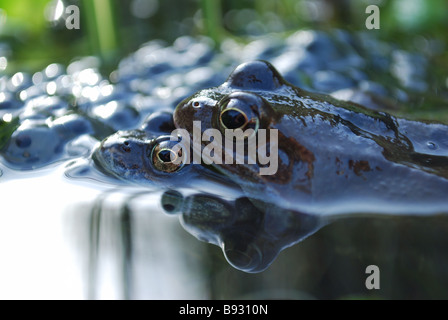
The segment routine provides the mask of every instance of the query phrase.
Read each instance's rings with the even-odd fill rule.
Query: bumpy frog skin
[[[356,104],[336,100],[330,96],[308,92],[288,84],[268,62],[256,61],[240,65],[221,86],[200,91],[179,104],[174,113],[174,123],[166,113],[161,119],[156,116],[139,130],[119,132],[104,141],[94,154],[95,163],[105,172],[129,181],[169,188],[162,199],[163,207],[168,213],[181,213],[181,221],[185,228],[199,239],[221,246],[227,259],[234,267],[247,272],[260,272],[269,266],[281,250],[302,240],[335,218],[352,214],[431,214],[448,213],[448,127],[442,124],[417,122],[396,118],[386,113],[373,111]],[[170,129],[186,129],[193,137],[193,121],[200,121],[202,132],[212,127],[223,132],[241,125],[243,129],[251,126],[260,129],[278,129],[279,167],[275,175],[260,175],[260,164],[214,164],[210,165],[190,164],[173,169],[167,160],[167,166],[155,166],[153,152],[162,141],[167,141]],[[196,187],[201,179],[215,183],[215,190],[185,193],[180,189]],[[221,185],[242,189],[242,193],[220,194]],[[234,111],[226,114],[226,110],[230,105]],[[154,122],[163,130],[154,129]]]

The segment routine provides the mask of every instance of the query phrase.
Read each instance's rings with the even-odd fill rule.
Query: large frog
[[[103,171],[129,181],[178,189],[166,192],[163,198],[163,208],[170,213],[182,213],[182,224],[199,239],[221,246],[229,262],[237,268],[249,272],[263,271],[282,249],[300,241],[337,217],[355,213],[416,214],[446,213],[448,209],[448,127],[442,124],[417,122],[396,118],[383,112],[374,111],[353,103],[340,101],[326,95],[308,92],[287,83],[271,64],[262,60],[239,65],[224,83],[217,87],[200,91],[177,105],[173,118],[167,113],[152,116],[143,128],[136,130],[119,132],[102,142],[94,155],[95,162]],[[268,139],[266,145],[278,146],[278,166],[273,174],[259,174],[266,165],[254,164],[214,163],[204,158],[203,148],[210,144],[210,139],[204,139],[201,149],[191,148],[190,161],[195,153],[203,158],[200,164],[175,161],[183,156],[175,147],[194,137],[195,131],[202,134],[212,128],[224,134],[226,129],[253,129],[255,135],[262,129],[276,129],[278,141]],[[211,181],[214,188],[185,194],[181,189],[200,186],[200,181]],[[189,134],[176,143],[170,133],[177,128]],[[226,150],[223,142],[223,153],[236,153],[235,149]],[[232,193],[220,192],[223,185],[225,190],[238,190]],[[244,137],[246,145],[251,137]]]
[[[260,175],[261,164],[212,164],[211,167],[236,182],[251,199],[271,202],[296,211],[320,215],[359,213],[396,213],[411,214],[448,212],[448,126],[436,123],[425,123],[397,118],[383,112],[374,111],[353,103],[340,101],[326,95],[307,92],[286,82],[272,65],[264,61],[255,61],[239,65],[221,86],[200,91],[178,105],[174,113],[174,126],[187,130],[192,137],[195,129],[203,132],[210,128],[218,129],[224,134],[226,129],[278,129],[278,169],[274,175]],[[231,153],[223,142],[223,152]],[[202,141],[202,147],[206,146],[211,141]]]

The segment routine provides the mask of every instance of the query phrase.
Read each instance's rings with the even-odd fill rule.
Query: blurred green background
[[[371,4],[377,4],[381,11],[381,29],[377,32],[379,36],[395,42],[405,42],[418,46],[419,42],[408,38],[427,37],[438,39],[446,43],[448,23],[448,3],[444,0],[376,0],[280,0],[276,1],[256,0],[163,0],[22,0],[12,1],[0,0],[0,58],[0,72],[36,71],[53,62],[66,64],[76,57],[90,55],[99,55],[103,60],[107,70],[113,69],[119,59],[137,48],[143,43],[152,39],[163,39],[169,43],[178,37],[184,35],[205,35],[214,39],[217,44],[226,37],[233,37],[245,42],[248,38],[273,33],[283,34],[307,27],[324,29],[337,27],[352,30],[365,30],[366,7]],[[68,15],[64,9],[70,5],[77,5],[80,10],[80,30],[65,28],[65,20]]]

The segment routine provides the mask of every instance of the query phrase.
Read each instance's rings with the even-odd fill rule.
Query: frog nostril
[[[437,144],[431,141],[428,141],[426,145],[427,145],[428,149],[433,150],[439,149],[438,148]]]
[[[124,152],[129,153],[131,152],[130,143],[127,141],[125,141],[121,147]]]

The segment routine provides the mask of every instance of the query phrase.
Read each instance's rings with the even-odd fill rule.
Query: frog
[[[173,113],[155,114],[138,130],[120,131],[103,141],[93,155],[95,163],[100,169],[121,179],[145,185],[166,188],[162,198],[162,209],[171,214],[180,214],[182,225],[199,240],[220,246],[228,262],[234,267],[245,272],[255,273],[265,270],[283,249],[298,243],[329,224],[343,217],[367,214],[428,214],[447,213],[448,206],[448,126],[442,123],[415,121],[399,118],[382,111],[373,110],[352,102],[338,100],[328,95],[306,91],[287,82],[269,61],[257,60],[238,65],[224,83],[216,87],[201,90],[179,103]],[[199,163],[185,161],[196,155],[205,161],[203,150],[213,142],[207,139],[202,139],[200,148],[191,147],[194,143],[194,132],[200,130],[202,138],[208,129],[214,129],[225,134],[225,130],[252,129],[255,134],[260,130],[276,130],[277,140],[269,136],[266,143],[278,148],[277,170],[271,174],[261,174],[262,163],[230,163],[203,161]],[[184,158],[178,147],[181,143],[189,145],[190,156]],[[236,153],[236,150],[224,150],[228,146],[222,143],[223,153]],[[243,136],[243,143],[248,146],[251,137]],[[207,187],[198,190],[203,181],[208,181]]]
[[[143,186],[147,188],[167,188],[207,190],[208,186],[218,184],[223,188],[227,187],[230,193],[237,192],[238,187],[223,175],[199,166],[189,166],[184,163],[176,164],[171,163],[171,156],[181,159],[182,155],[171,150],[178,142],[172,140],[171,132],[175,129],[172,112],[168,110],[153,112],[138,129],[120,130],[102,140],[91,155],[93,166],[106,177],[112,177],[122,182],[138,186]]]
[[[310,214],[329,216],[355,213],[360,214],[425,214],[447,213],[448,201],[445,196],[448,192],[448,126],[442,123],[417,121],[396,117],[383,111],[373,110],[352,102],[338,100],[328,95],[307,91],[288,83],[268,61],[258,60],[244,63],[236,67],[222,85],[200,91],[180,103],[176,108],[173,115],[176,128],[185,130],[192,136],[195,129],[204,132],[211,127],[220,131],[252,128],[278,131],[278,141],[268,141],[278,144],[278,170],[273,175],[260,175],[261,163],[245,164],[226,163],[212,164],[211,168],[235,181],[254,202],[260,201],[259,209],[263,207],[265,202],[280,203],[281,207]],[[223,143],[221,151],[236,154],[236,150],[227,150]],[[204,149],[211,142],[206,140],[201,142]]]

